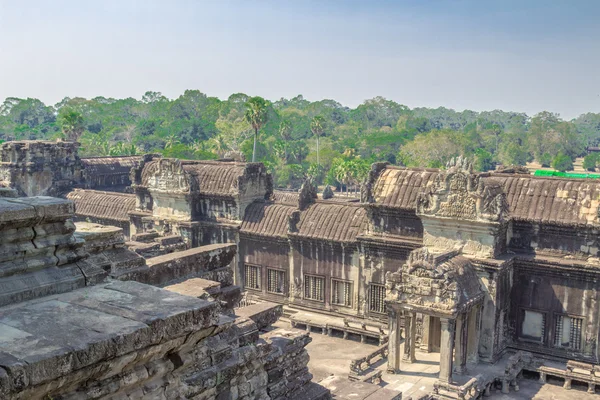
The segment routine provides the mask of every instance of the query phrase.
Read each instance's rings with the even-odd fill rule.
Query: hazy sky
[[[600,112],[600,1],[522,0],[518,1],[466,0],[363,1],[343,0],[214,1],[0,0],[0,102],[6,97],[36,97],[51,105],[66,97],[141,97],[146,90],[159,91],[172,99],[190,88],[223,98],[237,92],[263,96],[271,100],[303,94],[309,100],[331,98],[353,107],[368,98],[380,95],[406,105],[480,110],[503,109],[534,113],[548,109],[569,119],[585,112]]]

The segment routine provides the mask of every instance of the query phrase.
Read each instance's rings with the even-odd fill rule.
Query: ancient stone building
[[[0,198],[0,372],[0,399],[199,399],[232,398],[247,399],[330,398],[327,389],[312,383],[307,367],[308,356],[304,348],[310,339],[307,333],[283,332],[259,336],[259,330],[274,322],[281,313],[281,306],[262,304],[233,311],[233,305],[240,299],[240,289],[233,284],[233,274],[229,264],[237,251],[234,244],[210,245],[146,260],[125,248],[122,229],[80,222],[78,231],[72,220],[75,205],[69,200],[48,197]]]
[[[518,169],[476,174],[464,159],[455,160],[443,170],[393,167],[384,163],[374,164],[359,202],[336,196],[322,200],[308,181],[298,193],[273,191],[271,177],[261,164],[220,161],[185,161],[144,155],[131,171],[131,188],[114,185],[115,190],[130,192],[123,194],[93,191],[76,182],[67,196],[76,202],[78,217],[122,227],[129,216],[130,236],[137,254],[155,254],[156,241],[180,237],[188,248],[225,243],[235,244],[239,251],[228,261],[232,272],[227,281],[243,288],[249,296],[305,310],[382,321],[388,325],[390,341],[389,370],[397,371],[415,359],[415,350],[440,353],[440,382],[451,383],[454,375],[470,374],[470,363],[496,363],[511,352],[526,351],[543,358],[598,363],[599,270],[600,181],[532,176]],[[94,199],[113,199],[109,205]],[[177,257],[178,252],[161,257]],[[404,354],[399,351],[402,337]]]

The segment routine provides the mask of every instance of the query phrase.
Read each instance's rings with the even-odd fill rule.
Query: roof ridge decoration
[[[361,203],[375,203],[375,199],[373,195],[373,187],[382,171],[387,168],[391,164],[388,162],[379,162],[377,163],[373,163],[372,165],[365,183],[361,187],[360,199]]]
[[[448,170],[438,173],[432,186],[424,189],[418,194],[416,205],[417,215],[477,221],[496,222],[504,222],[508,217],[508,205],[503,187],[499,184],[484,181],[481,174],[472,173],[472,164],[465,158],[457,156],[447,164]]]
[[[304,181],[299,192],[298,205],[298,209],[302,211],[306,209],[309,205],[314,203],[317,198],[317,189],[310,178]]]

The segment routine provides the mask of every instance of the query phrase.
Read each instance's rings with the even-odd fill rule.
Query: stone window
[[[319,301],[324,302],[324,283],[325,281],[323,277],[314,276],[310,275],[305,275],[304,279],[305,293],[305,298],[307,299]]]
[[[386,290],[384,285],[371,283],[369,289],[369,310],[373,312],[380,313],[386,313],[385,304]]]
[[[352,306],[352,283],[350,282],[332,279],[332,304],[350,307]]]
[[[267,269],[267,291],[270,293],[280,294],[284,294],[285,288],[285,271],[281,270],[273,269]]]
[[[259,266],[245,264],[245,289],[260,290],[261,288],[261,275]]]
[[[562,347],[577,350],[581,350],[581,344],[583,320],[582,318],[577,318],[564,315],[557,315],[555,321],[554,344],[557,347]]]
[[[544,343],[545,329],[546,315],[543,313],[530,310],[523,310],[523,316],[521,329],[521,333],[520,337],[527,340],[534,341],[540,343]]]

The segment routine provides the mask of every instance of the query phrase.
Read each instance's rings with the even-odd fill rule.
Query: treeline
[[[473,158],[477,169],[483,171],[495,168],[496,164],[519,165],[535,160],[545,166],[553,166],[561,170],[572,168],[572,159],[585,154],[586,147],[600,145],[600,114],[588,113],[570,121],[564,121],[555,114],[543,112],[531,117],[523,113],[498,111],[481,112],[420,108],[413,109],[380,97],[368,100],[354,109],[348,108],[333,100],[307,101],[302,96],[270,102],[240,93],[232,95],[226,100],[210,97],[196,90],[189,90],[176,99],[169,99],[157,92],[147,92],[141,99],[83,98],[66,98],[54,106],[49,106],[36,99],[7,98],[0,107],[0,140],[48,139],[63,138],[80,140],[82,156],[122,155],[157,152],[169,157],[192,159],[213,159],[244,154],[245,159],[264,162],[273,173],[277,187],[297,187],[305,177],[312,177],[319,182],[348,187],[358,186],[367,175],[371,162],[388,161],[393,164],[410,166],[443,167],[452,156],[463,155]],[[589,156],[585,167],[595,169],[598,160]]]

